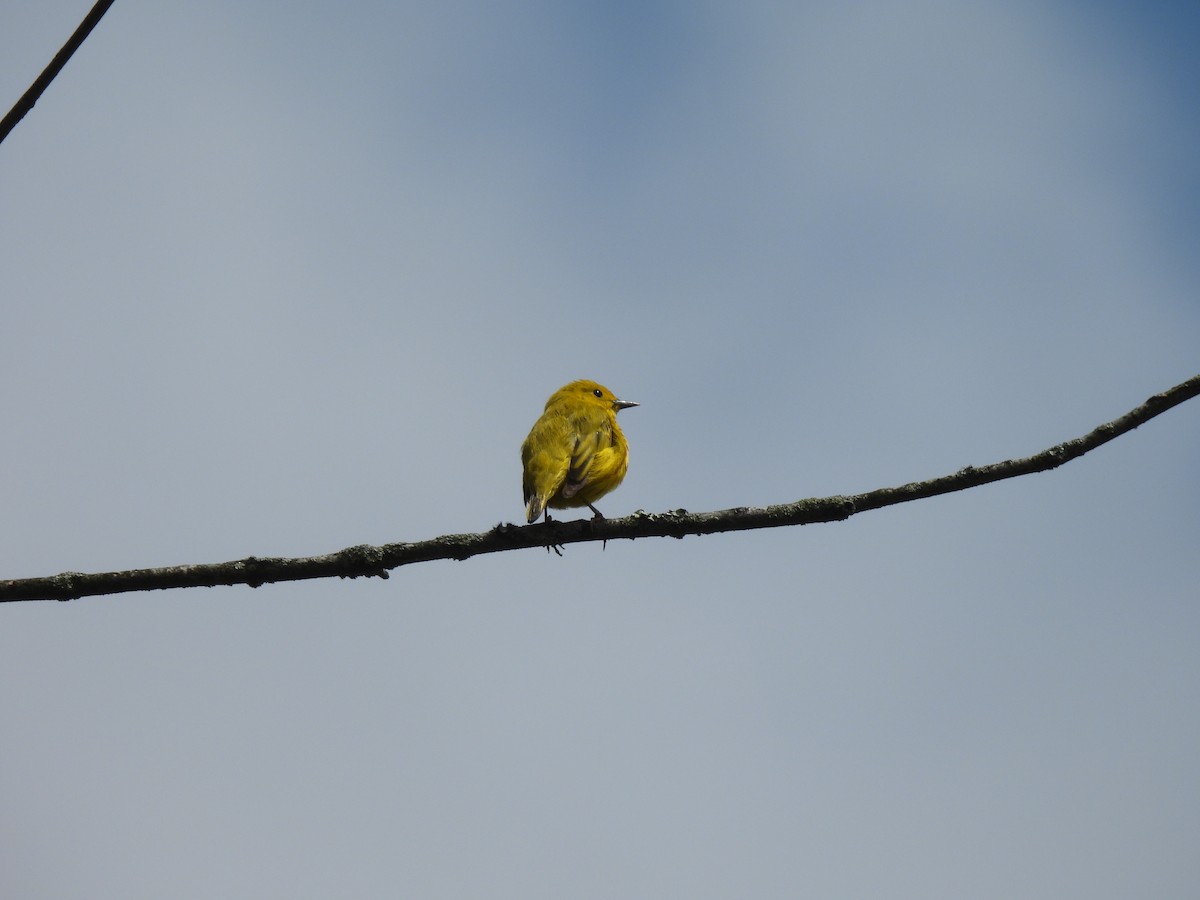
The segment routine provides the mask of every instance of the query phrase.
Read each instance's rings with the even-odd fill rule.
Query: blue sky
[[[621,414],[632,449],[630,476],[602,510],[720,509],[867,490],[1034,452],[1085,432],[1200,370],[1196,13],[1183,4],[766,4],[119,4],[0,149],[0,271],[5,272],[3,578],[295,554],[485,529],[522,516],[517,448],[550,392],[571,378],[592,377],[643,406]],[[517,554],[408,568],[385,582],[321,582],[4,606],[0,631],[0,895],[18,897],[486,896],[491,897],[1190,897],[1200,872],[1197,556],[1200,420],[1193,401],[1060,470],[819,527]],[[0,97],[14,103],[89,7],[48,1],[6,12],[0,35]]]

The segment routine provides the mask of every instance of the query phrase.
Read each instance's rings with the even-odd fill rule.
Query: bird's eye
[[[601,390],[599,389],[595,389],[592,393],[598,398],[602,398],[603,394]]]

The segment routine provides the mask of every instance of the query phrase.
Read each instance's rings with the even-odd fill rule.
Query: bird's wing
[[[527,504],[531,522],[535,517],[534,512],[540,513],[565,481],[570,464],[570,456],[576,440],[576,434],[567,418],[544,415],[538,422],[522,447],[524,500]]]
[[[564,499],[570,499],[586,484],[590,467],[601,442],[601,433],[598,429],[584,434],[576,434],[566,477],[561,489],[561,494]]]

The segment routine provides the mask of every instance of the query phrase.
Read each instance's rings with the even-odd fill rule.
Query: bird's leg
[[[553,551],[558,556],[562,557],[563,555],[560,545],[549,543],[546,546],[547,552]],[[544,523],[551,524],[555,522],[550,515],[548,507],[544,513]]]
[[[600,520],[604,520],[605,516],[593,505],[589,503],[588,506],[592,511],[594,515],[592,521]],[[602,544],[602,551],[606,549],[607,541],[603,539]]]

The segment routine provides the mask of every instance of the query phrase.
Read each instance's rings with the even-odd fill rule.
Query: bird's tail
[[[531,524],[537,521],[544,511],[546,504],[546,500],[538,495],[534,495],[530,499],[527,506],[527,522]]]

